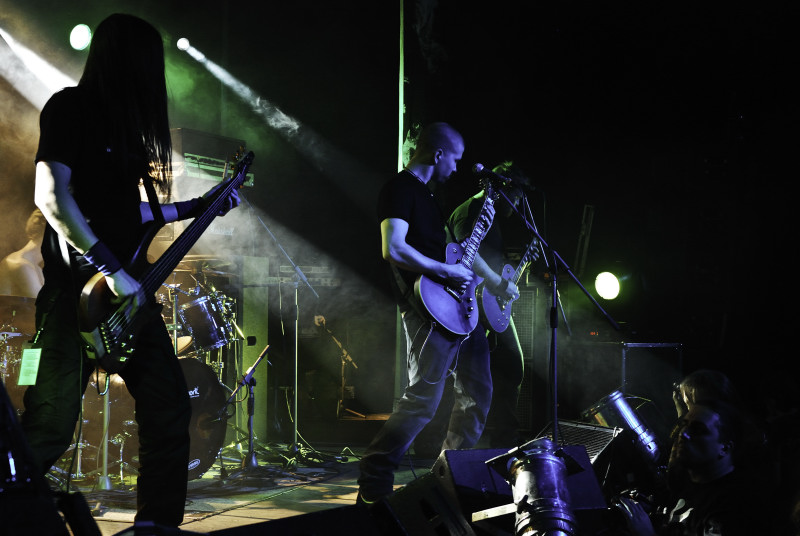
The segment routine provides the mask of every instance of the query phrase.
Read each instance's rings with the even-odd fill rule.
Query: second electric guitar
[[[453,287],[444,282],[437,281],[425,275],[420,275],[415,283],[415,294],[421,302],[431,318],[453,334],[466,335],[474,330],[479,320],[479,313],[477,306],[476,287],[483,280],[476,276],[470,284],[460,287]],[[493,206],[498,196],[490,182],[486,181],[484,189],[486,194],[483,206],[470,235],[462,244],[451,243],[446,246],[446,264],[460,263],[471,269],[480,244],[492,224],[493,216],[489,214],[489,208]]]
[[[484,284],[478,295],[480,302],[482,317],[488,325],[490,329],[498,333],[505,331],[508,327],[510,322],[512,305],[514,300],[507,300],[501,297],[491,294]],[[517,285],[523,273],[534,257],[538,246],[538,239],[534,238],[529,245],[522,257],[516,271],[512,272],[513,268],[508,264],[504,266],[501,275],[503,279],[511,281]]]

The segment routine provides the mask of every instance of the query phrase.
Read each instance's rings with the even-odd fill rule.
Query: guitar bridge
[[[461,294],[457,292],[448,286],[445,286],[445,291],[449,294],[457,301],[460,303],[462,302]]]

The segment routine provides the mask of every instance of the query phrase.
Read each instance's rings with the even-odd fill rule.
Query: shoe
[[[369,509],[386,499],[390,495],[375,496],[365,495],[362,490],[359,490],[356,500],[356,505]]]

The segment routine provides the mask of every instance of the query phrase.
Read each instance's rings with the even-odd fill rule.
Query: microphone
[[[506,186],[512,186],[513,184],[512,179],[505,177],[494,172],[488,169],[481,163],[474,164],[472,169],[475,174],[492,180],[500,182]]]

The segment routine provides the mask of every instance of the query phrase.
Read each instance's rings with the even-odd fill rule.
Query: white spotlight
[[[190,44],[189,40],[185,38],[181,38],[177,41],[176,45],[178,49],[182,51],[186,51],[189,48]]]
[[[72,30],[70,34],[70,43],[74,50],[83,50],[88,47],[91,41],[92,33],[89,27],[85,24],[77,24]]]

